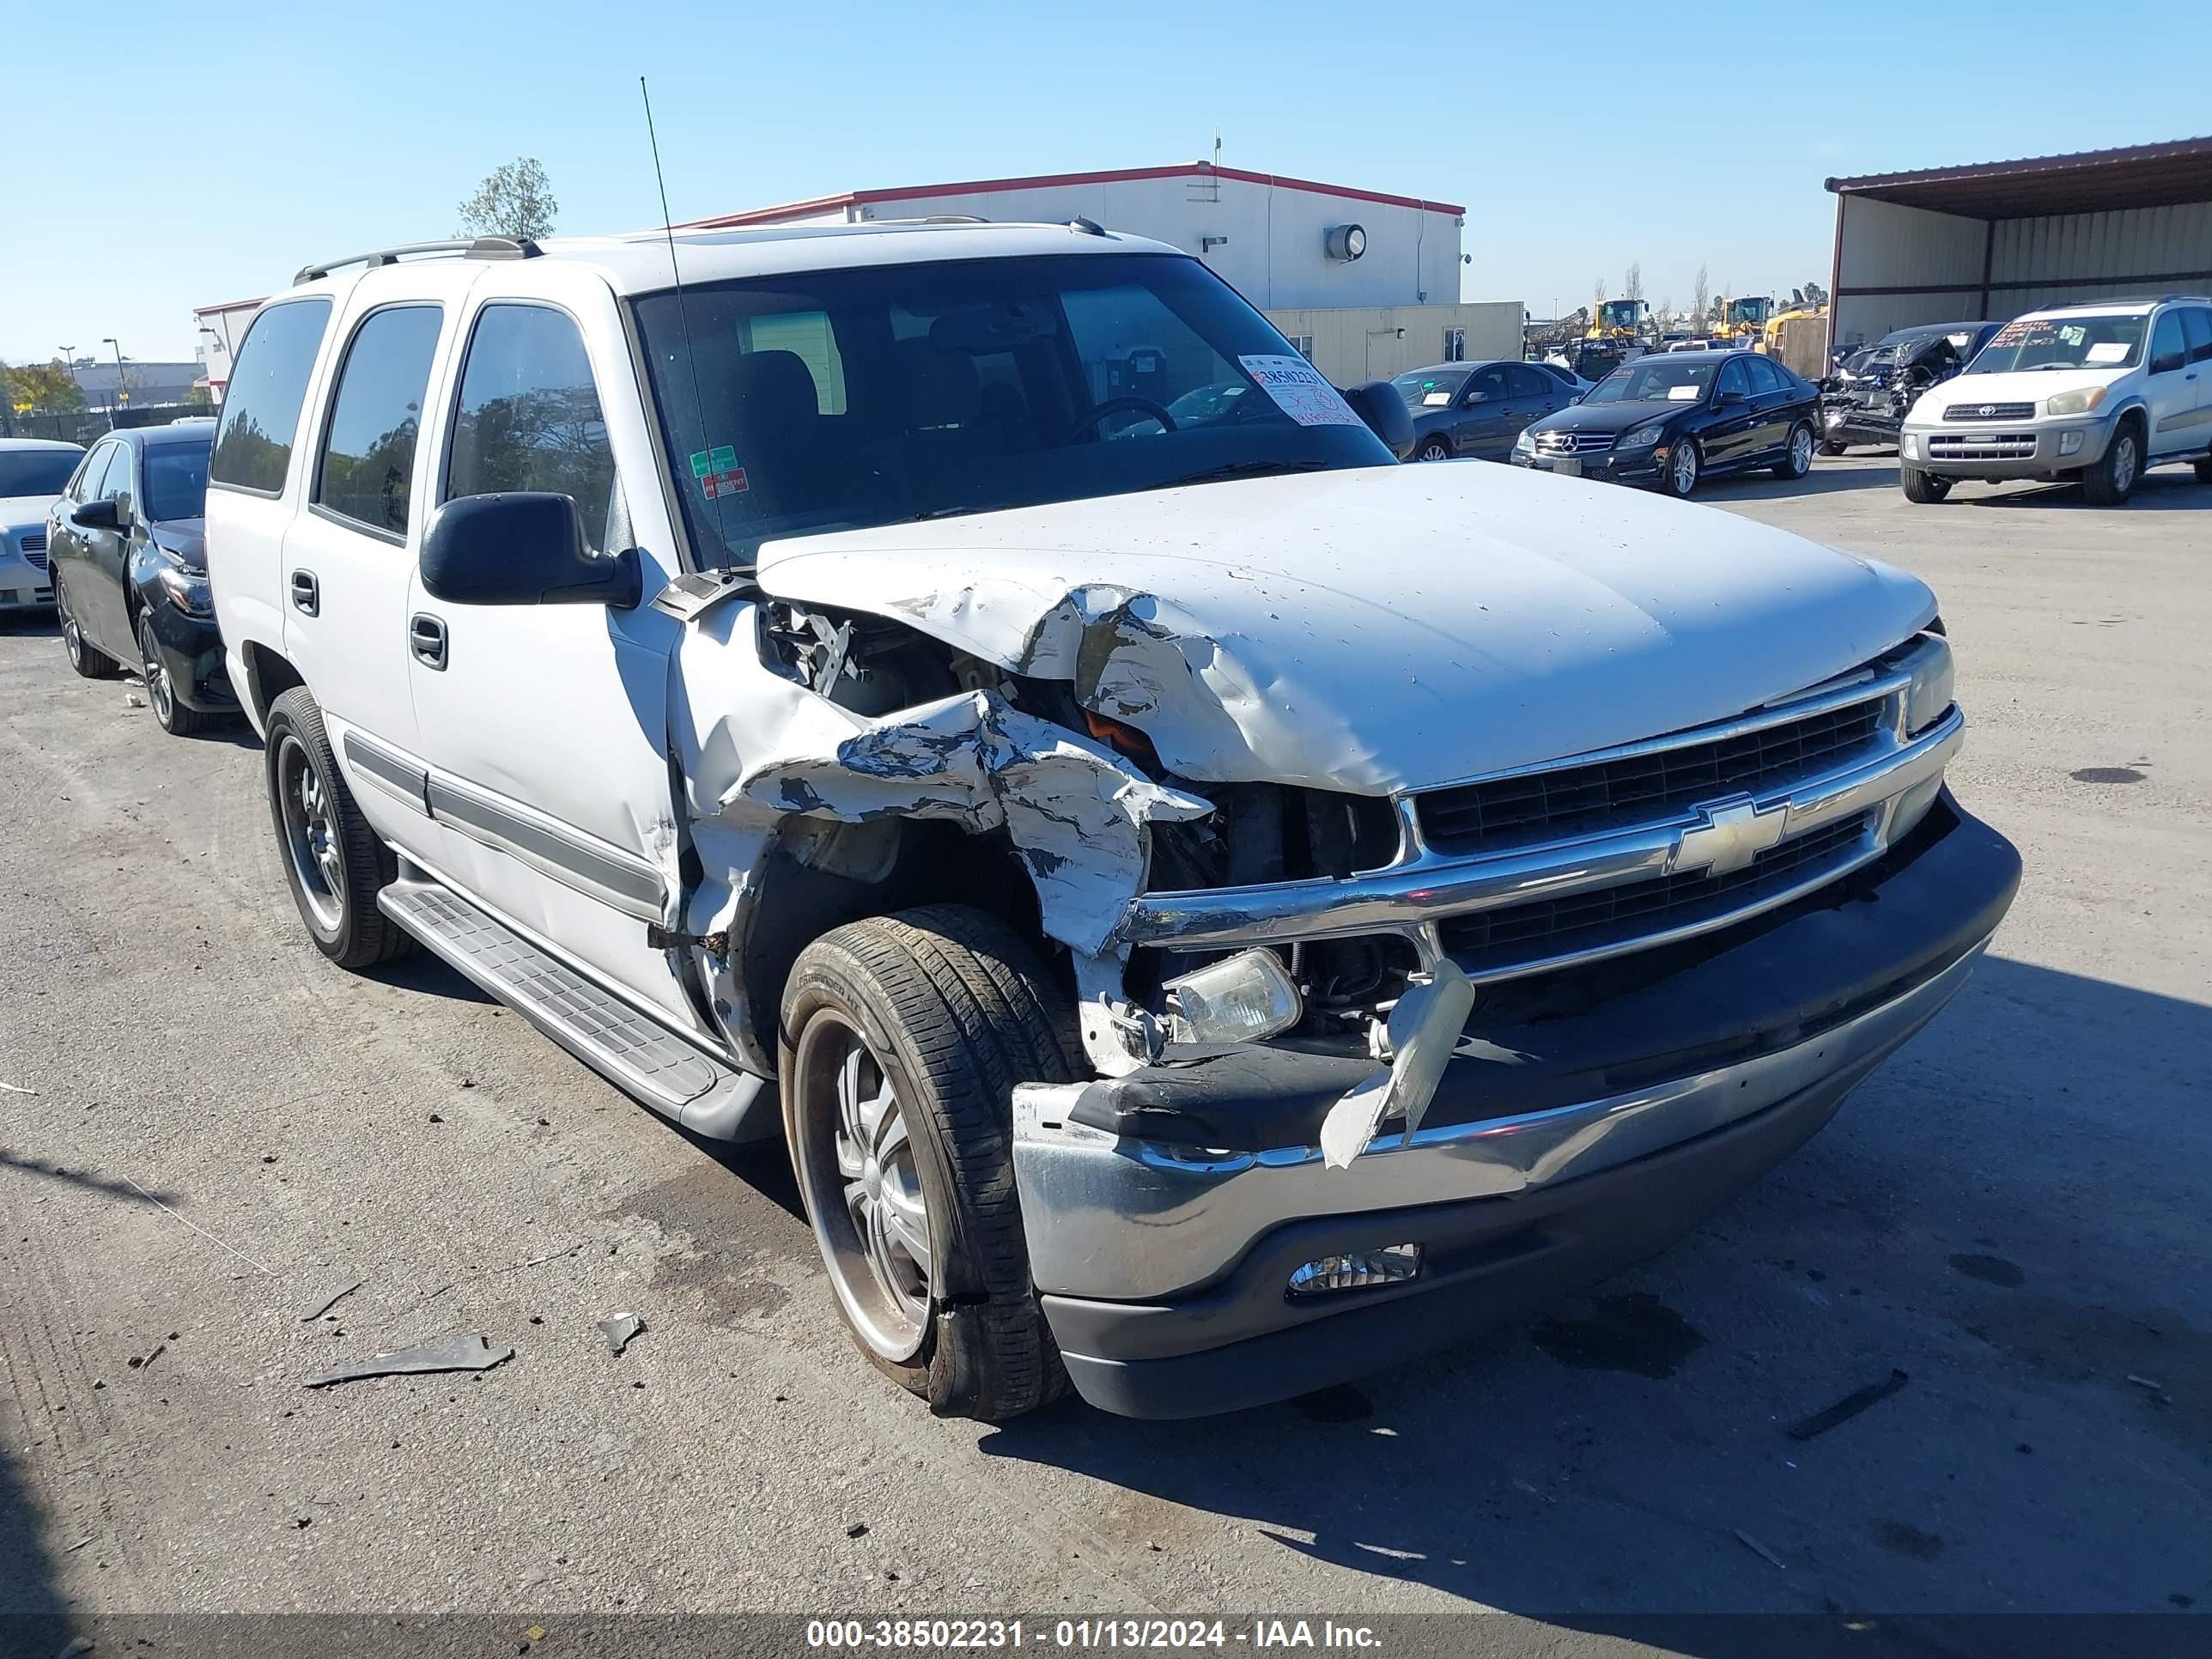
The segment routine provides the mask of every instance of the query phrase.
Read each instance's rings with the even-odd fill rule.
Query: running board
[[[718,1061],[551,956],[439,883],[410,876],[381,890],[379,908],[456,970],[515,1011],[624,1092],[696,1134],[718,1140],[741,1142],[769,1139],[781,1133],[780,1108],[773,1085]]]

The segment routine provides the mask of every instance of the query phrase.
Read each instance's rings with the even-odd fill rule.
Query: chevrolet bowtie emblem
[[[1747,798],[1699,808],[1705,822],[1681,831],[1669,867],[1674,872],[1705,871],[1713,876],[1723,875],[1751,866],[1759,854],[1776,845],[1782,836],[1788,813],[1786,806],[1777,806],[1761,813]]]

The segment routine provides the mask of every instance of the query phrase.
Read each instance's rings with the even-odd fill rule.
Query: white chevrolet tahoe
[[[2212,484],[2212,299],[2169,295],[2160,299],[2109,299],[2031,312],[2003,325],[1959,375],[1923,393],[1905,417],[1899,437],[1900,480],[1906,498],[1923,504],[1941,501],[1958,479],[2077,481],[2089,501],[2107,507],[2124,504],[2148,466],[2193,460],[2198,481]]]
[[[419,941],[643,1103],[703,1137],[786,1139],[836,1303],[864,1352],[940,1412],[1006,1418],[1066,1389],[1128,1415],[1182,1416],[1287,1396],[1455,1340],[1659,1250],[1796,1146],[1960,988],[2011,901],[2019,860],[1943,788],[1963,727],[1936,600],[1909,575],[1721,513],[1500,467],[1400,467],[1404,406],[1386,385],[1340,395],[1197,259],[1079,221],[1066,226],[914,223],[417,247],[310,268],[260,312],[238,359],[211,463],[207,562],[233,678],[262,734],[280,857],[308,933],[334,962],[365,969]]]

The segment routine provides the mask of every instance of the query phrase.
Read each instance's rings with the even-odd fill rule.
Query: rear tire
[[[2097,462],[2082,471],[2080,480],[2085,498],[2094,506],[2114,507],[2125,504],[2140,477],[2142,461],[2142,441],[2140,423],[2132,414],[2124,417],[2103,454]]]
[[[1908,501],[1919,504],[1939,504],[1947,497],[1952,487],[1954,480],[1937,477],[1918,468],[1900,466],[1900,480],[1903,492]]]
[[[1413,459],[1424,462],[1443,461],[1452,459],[1452,451],[1448,442],[1443,439],[1432,437],[1424,441],[1415,451]]]
[[[173,736],[194,736],[214,723],[215,716],[186,706],[177,696],[176,689],[162,662],[149,613],[142,611],[137,623],[137,635],[141,654],[141,669],[148,702],[162,729]]]
[[[2194,473],[2198,484],[2212,486],[2212,454],[2197,459],[2194,463]]]
[[[1078,1074],[1071,1017],[1028,944],[993,916],[962,906],[934,906],[847,924],[816,940],[798,957],[783,996],[780,1064],[784,1121],[799,1187],[842,1318],[869,1361],[943,1415],[1000,1422],[1042,1406],[1065,1391],[1068,1382],[1032,1284],[1013,1171],[1011,1091],[1017,1082],[1068,1082]]]
[[[1772,470],[1775,476],[1786,481],[1795,481],[1806,476],[1810,471],[1816,441],[1811,425],[1801,422],[1792,428],[1786,443],[1784,459],[1775,465]]]
[[[68,601],[66,588],[58,571],[52,575],[58,621],[65,653],[74,672],[81,677],[96,680],[114,678],[121,672],[120,664],[88,642]]]
[[[276,698],[268,713],[265,746],[268,789],[281,861],[301,915],[319,951],[343,968],[360,969],[396,958],[411,948],[412,938],[378,909],[378,893],[397,878],[397,860],[361,814],[336,761],[318,706],[306,687],[294,687]]]

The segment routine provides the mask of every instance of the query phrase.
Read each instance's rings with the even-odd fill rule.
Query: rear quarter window
[[[208,472],[210,483],[267,495],[279,495],[284,487],[309,379],[331,314],[331,301],[325,297],[273,305],[258,313],[240,348],[227,392]]]

